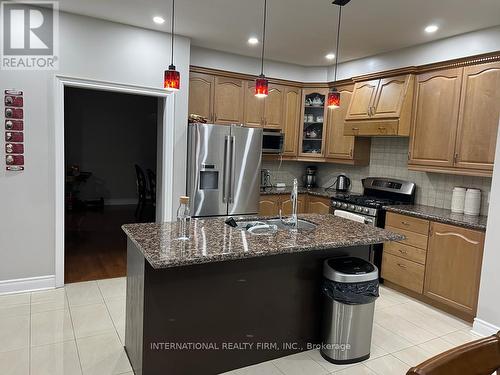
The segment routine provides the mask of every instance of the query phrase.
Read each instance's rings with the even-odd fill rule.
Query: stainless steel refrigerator
[[[188,165],[187,190],[190,197],[190,210],[193,217],[239,215],[257,214],[259,205],[259,197],[262,139],[262,129],[247,128],[236,125],[227,126],[221,125],[195,123],[188,126]]]

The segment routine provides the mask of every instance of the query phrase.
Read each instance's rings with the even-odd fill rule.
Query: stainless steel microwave
[[[282,132],[263,131],[262,150],[262,154],[281,154],[283,146],[283,141],[284,137]]]

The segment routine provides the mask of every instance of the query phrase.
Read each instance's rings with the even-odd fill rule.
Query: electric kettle
[[[351,180],[344,174],[340,174],[337,178],[335,183],[336,187],[336,191],[341,192],[348,192],[350,188],[351,184]]]

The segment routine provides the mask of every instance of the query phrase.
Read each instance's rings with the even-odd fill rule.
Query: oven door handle
[[[364,217],[364,216],[347,211],[337,209],[337,210],[334,211],[334,216],[342,217],[343,218],[361,223],[367,224],[371,224],[373,223],[368,220]]]

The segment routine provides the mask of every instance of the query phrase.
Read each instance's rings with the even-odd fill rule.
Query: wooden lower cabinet
[[[415,297],[467,320],[472,320],[476,315],[485,233],[483,232],[388,212],[386,219],[386,229],[405,235],[406,239],[402,241],[388,243],[384,245],[381,275],[389,284]]]
[[[287,194],[271,194],[269,195],[265,194],[261,195],[259,205],[259,215],[266,216],[278,216],[280,208],[282,211],[282,215],[289,216],[292,212],[292,202],[290,198],[290,194],[286,193]],[[307,194],[299,194],[298,199],[298,205],[297,209],[299,214],[305,213],[328,214],[330,213],[330,206],[331,200],[325,197],[315,196]]]
[[[280,204],[279,195],[261,195],[259,203],[259,215],[264,216],[277,216],[279,213],[279,208]]]
[[[292,212],[292,202],[290,198],[290,194],[277,194],[273,195],[261,195],[259,205],[259,215],[264,216],[278,216],[281,208],[282,211],[282,215],[290,215]],[[299,194],[298,199],[298,205],[297,209],[299,214],[306,213],[307,194]]]
[[[422,265],[400,257],[393,255],[386,251],[383,254],[382,277],[385,279],[403,287],[418,293],[422,293],[423,290],[425,267]]]
[[[424,291],[424,295],[434,300],[472,315],[476,314],[480,276],[482,262],[484,238],[483,232],[432,222],[427,257]]]
[[[309,195],[308,200],[307,209],[307,213],[325,214],[329,214],[330,212],[331,203],[331,199],[328,198],[311,195]]]
[[[292,213],[292,202],[290,198],[290,195],[286,195],[282,197],[281,203],[282,215],[291,215]],[[306,213],[306,209],[307,195],[305,194],[299,194],[298,199],[298,204],[297,211],[299,214],[304,213]]]

